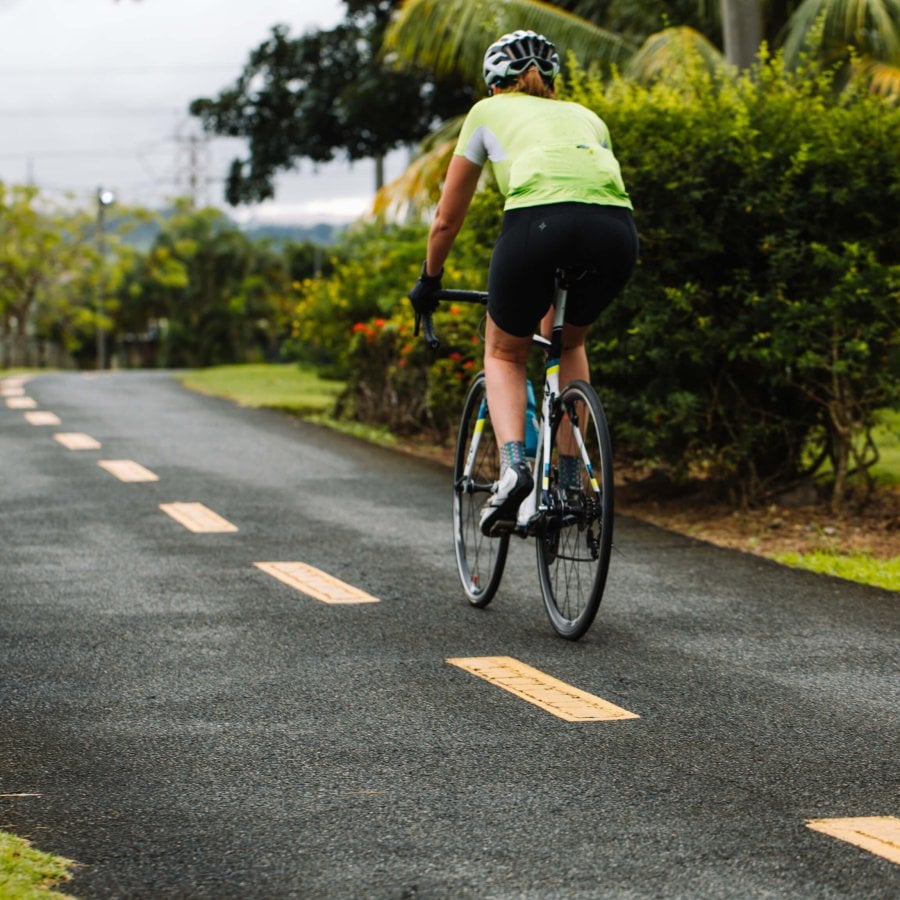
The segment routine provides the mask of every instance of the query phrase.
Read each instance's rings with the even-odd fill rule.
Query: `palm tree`
[[[723,60],[743,68],[753,62],[764,34],[783,45],[788,62],[795,64],[804,48],[831,60],[853,48],[861,64],[856,70],[870,72],[883,92],[900,82],[900,0],[720,0],[720,9],[702,0],[684,0],[667,3],[633,1],[613,19],[608,4],[589,0],[562,0],[555,4],[531,0],[408,0],[386,33],[385,52],[401,66],[405,60],[429,66],[440,72],[451,70],[467,72],[475,80],[480,72],[483,50],[497,35],[523,27],[546,33],[575,56],[582,66],[618,66],[639,79],[658,72],[659,60],[665,56],[667,64],[689,51],[698,52],[712,66]],[[709,38],[718,28],[720,12],[725,53],[723,58]],[[636,20],[651,31],[624,34],[623,26]],[[667,17],[674,22],[677,14],[680,24],[667,28],[652,28]],[[665,16],[648,14],[649,7],[664,10]],[[656,60],[647,71],[642,60]]]
[[[900,100],[900,0],[720,0],[720,7],[708,0],[635,0],[617,5],[616,17],[611,17],[609,4],[592,0],[560,0],[555,4],[534,0],[407,0],[385,34],[384,55],[401,68],[406,64],[432,68],[439,74],[457,70],[479,83],[484,49],[500,34],[523,27],[549,35],[584,67],[607,71],[616,66],[628,77],[649,81],[666,75],[689,59],[698,59],[712,72],[731,65],[741,68],[752,65],[764,34],[783,46],[788,64],[798,64],[804,50],[831,62],[837,59],[848,60],[848,76],[869,85],[869,89]],[[407,172],[380,195],[375,205],[378,213],[435,199],[434,175],[445,170],[461,120],[444,124],[438,140],[436,134]],[[684,24],[658,28],[667,17],[673,21],[676,14]],[[723,33],[724,55],[710,37]]]

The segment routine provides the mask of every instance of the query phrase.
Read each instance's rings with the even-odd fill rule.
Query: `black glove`
[[[435,296],[441,289],[441,278],[444,270],[437,276],[429,276],[426,272],[426,264],[423,263],[421,274],[413,289],[407,294],[417,315],[420,316],[432,313],[438,308],[439,302]]]

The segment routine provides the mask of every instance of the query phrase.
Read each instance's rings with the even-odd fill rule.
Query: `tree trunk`
[[[384,185],[385,180],[384,159],[384,154],[378,154],[375,158],[375,188],[376,192],[380,191]]]
[[[756,58],[762,39],[762,17],[760,0],[721,0],[721,15],[723,26],[724,49],[727,63],[742,69],[750,67]]]

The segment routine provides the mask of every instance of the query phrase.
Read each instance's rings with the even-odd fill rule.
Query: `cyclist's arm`
[[[426,267],[427,274],[436,276],[440,273],[452,247],[454,241],[463,223],[481,173],[481,167],[462,156],[454,155],[449,166],[442,193],[429,234]]]

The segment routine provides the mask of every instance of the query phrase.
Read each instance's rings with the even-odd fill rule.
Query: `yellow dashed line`
[[[85,433],[57,433],[53,435],[54,439],[65,447],[70,450],[76,450],[99,449],[103,445],[99,442]]]
[[[238,528],[200,503],[174,502],[176,503],[160,504],[160,509],[192,532],[199,533],[222,533],[237,532]]]
[[[30,424],[38,426],[53,425],[59,425],[61,420],[54,413],[46,411],[33,411],[24,413],[25,418]]]
[[[806,824],[811,829],[828,835],[861,848],[869,852],[883,857],[896,864],[900,864],[900,818],[889,816],[819,819],[808,820]]]
[[[160,480],[157,475],[136,462],[129,460],[101,460],[96,464],[123,482],[154,482]]]
[[[496,657],[464,658],[450,658],[447,662],[502,688],[558,717],[568,721],[607,721],[639,718],[638,715],[550,676],[513,658],[500,656]]]
[[[256,562],[257,567],[295,589],[313,598],[329,604],[354,604],[379,602],[378,598],[372,596],[322,571],[301,562]]]
[[[14,409],[35,409],[37,406],[37,402],[32,398],[25,396],[8,396],[5,401],[7,408]]]

